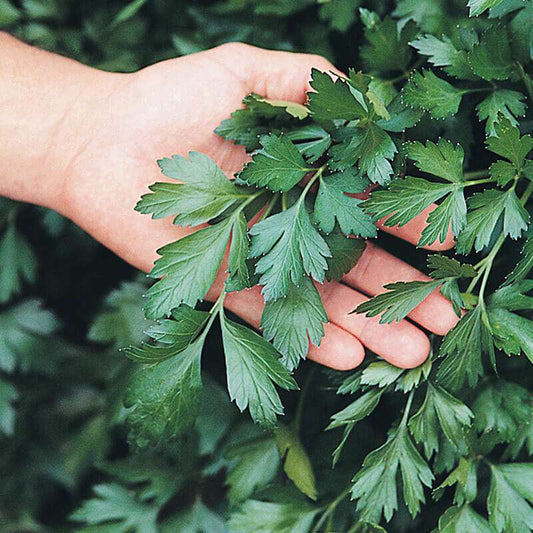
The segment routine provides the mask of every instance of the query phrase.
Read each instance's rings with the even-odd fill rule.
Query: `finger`
[[[312,68],[327,72],[331,71],[339,75],[344,75],[326,59],[319,55],[267,50],[240,43],[227,43],[210,51],[214,58],[232,71],[251,91],[272,99],[287,100],[302,103],[306,102],[306,94],[310,89],[309,82]]]
[[[399,281],[430,281],[429,277],[405,262],[368,241],[365,251],[355,266],[342,280],[352,287],[358,289],[371,296],[384,292],[383,285]],[[425,328],[439,335],[444,335],[457,323],[458,319],[450,302],[436,289],[424,301],[411,312],[408,316]]]
[[[325,335],[321,342],[320,347],[310,344],[308,358],[316,362],[337,370],[348,370],[357,367],[364,358],[364,349],[361,343],[351,334],[331,322],[324,325]],[[256,329],[260,329],[261,317],[264,306],[263,298],[259,286],[236,293],[229,293],[225,299],[225,307],[240,317]]]
[[[377,223],[378,227],[384,231],[392,235],[402,239],[412,244],[417,245],[420,239],[421,233],[427,225],[427,219],[429,215],[438,205],[433,204],[416,217],[401,227],[395,226],[391,227],[385,225],[386,217]],[[424,249],[435,251],[441,251],[448,250],[454,247],[455,243],[454,236],[450,228],[443,243],[438,240],[431,244],[423,246]]]
[[[353,335],[360,340],[362,344],[394,365],[403,368],[412,368],[421,364],[428,357],[430,346],[429,340],[423,332],[405,320],[389,324],[379,324],[379,317],[369,318],[357,313],[349,314],[359,305],[368,299],[362,294],[345,285],[334,283],[318,287],[327,313],[331,321]]]

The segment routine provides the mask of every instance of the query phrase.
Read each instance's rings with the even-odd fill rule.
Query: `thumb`
[[[320,55],[268,50],[241,43],[227,43],[211,50],[212,58],[234,73],[249,90],[271,99],[287,100],[302,103],[306,102],[306,93],[311,89],[309,84],[312,68],[327,72],[331,71],[339,76],[343,74],[326,59]]]

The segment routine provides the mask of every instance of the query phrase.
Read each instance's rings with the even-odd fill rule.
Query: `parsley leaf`
[[[530,273],[533,268],[533,237],[528,237],[523,246],[520,259],[511,273],[507,277],[503,286],[507,286],[524,279]]]
[[[502,0],[469,0],[467,4],[470,10],[468,15],[471,17],[479,16],[488,9],[492,8],[501,4]]]
[[[472,388],[477,382],[479,375],[483,374],[483,369],[481,357],[484,350],[490,348],[489,334],[482,320],[482,307],[478,306],[466,314],[458,323],[445,337],[440,349],[439,356],[445,358],[440,365],[437,374],[437,380],[442,386],[454,390],[460,388],[466,380]]]
[[[438,254],[428,256],[428,265],[431,271],[430,276],[434,279],[442,279],[450,277],[457,277],[472,278],[476,276],[477,272],[475,268],[468,264],[464,264],[453,258]]]
[[[370,72],[377,72],[384,73],[392,71],[403,70],[407,67],[412,55],[408,45],[409,41],[413,39],[417,33],[418,29],[414,22],[410,21],[402,25],[388,16],[382,21],[378,21],[366,26],[364,31],[366,39],[368,43],[363,45],[360,50],[360,54],[366,69]]]
[[[35,281],[37,270],[37,259],[25,237],[16,229],[14,224],[8,224],[7,228],[0,240],[0,263],[2,266],[0,269],[0,304],[5,303],[13,296],[20,293],[24,282],[30,283]]]
[[[497,465],[491,464],[491,484],[487,502],[490,523],[498,533],[509,531],[520,533],[528,533],[533,527],[533,510],[527,501],[533,503],[533,493],[531,489],[531,481],[533,474],[533,464],[523,463]]]
[[[332,159],[329,166],[335,170],[347,170],[357,165],[360,172],[368,177],[371,182],[385,185],[390,181],[393,170],[391,162],[397,152],[397,148],[388,133],[373,122],[362,128],[349,128],[345,130],[346,137],[342,143],[337,144],[330,148],[329,153]]]
[[[429,383],[424,401],[418,412],[412,417],[409,423],[409,428],[417,443],[423,443],[426,458],[430,459],[434,452],[439,450],[439,427],[444,435],[454,447],[463,453],[467,451],[465,436],[465,429],[470,426],[474,415],[466,405],[442,388]]]
[[[347,238],[337,228],[333,232],[325,236],[325,240],[331,252],[331,257],[327,258],[328,269],[326,273],[326,279],[329,281],[338,281],[355,266],[366,248],[366,244],[364,240]]]
[[[131,437],[137,445],[143,446],[151,442],[157,442],[175,437],[194,422],[200,406],[200,394],[202,386],[200,365],[201,355],[205,337],[200,337],[177,355],[154,365],[146,365],[138,367],[129,385],[124,402],[126,406],[132,408],[128,415],[128,421],[132,430]]]
[[[402,91],[402,97],[405,104],[416,109],[422,109],[430,113],[433,118],[440,119],[457,113],[462,97],[463,92],[446,81],[438,77],[431,71],[424,70],[421,72],[415,71]]]
[[[145,313],[148,318],[156,319],[167,315],[173,308],[177,307],[182,303],[193,306],[200,300],[204,298],[214,281],[220,265],[229,240],[233,219],[229,218],[219,223],[197,231],[159,249],[158,252],[161,256],[155,263],[150,276],[154,278],[162,278],[151,287],[146,293],[147,303],[145,307]]]
[[[118,533],[126,533],[133,530],[139,533],[158,533],[157,518],[158,509],[155,505],[140,502],[133,496],[129,490],[115,483],[95,485],[93,489],[96,497],[87,501],[69,517],[76,522],[84,522],[92,526],[98,526],[103,527],[105,523]]]
[[[397,485],[396,481],[398,469],[401,469],[404,500],[413,518],[420,511],[420,503],[425,501],[423,490],[424,485],[430,487],[434,477],[429,467],[414,445],[408,433],[405,420],[400,425],[390,436],[386,443],[372,452],[365,458],[362,469],[354,476],[351,494],[353,498],[358,500],[356,509],[361,513],[361,517],[378,523],[383,512],[385,519],[389,522],[397,508]]]
[[[265,187],[270,190],[286,192],[293,187],[308,173],[314,169],[307,166],[296,146],[285,136],[267,135],[260,138],[261,149],[255,152],[252,159],[239,174],[239,179],[244,183],[261,187]]]
[[[238,408],[242,411],[248,407],[253,420],[267,427],[274,427],[276,423],[276,415],[283,413],[283,407],[274,384],[288,390],[296,389],[297,385],[287,369],[278,359],[279,354],[271,344],[255,332],[246,327],[231,321],[224,317],[222,321],[222,336],[226,361],[228,389],[231,400],[236,402]]]
[[[494,533],[488,522],[476,512],[468,505],[463,505],[460,507],[451,507],[446,510],[444,514],[440,517],[437,530],[441,533],[462,533],[469,531],[480,533]]]
[[[477,193],[468,199],[469,209],[466,228],[461,232],[457,244],[458,253],[469,254],[474,246],[477,253],[489,244],[493,233],[499,220],[503,216],[503,233],[516,240],[528,226],[529,216],[528,212],[520,202],[513,189],[504,192],[497,190],[489,189],[481,193]]]
[[[509,78],[513,69],[513,65],[509,37],[505,27],[491,26],[483,35],[479,44],[476,44],[468,54],[468,62],[472,70],[475,74],[488,81],[493,80],[505,80]]]
[[[286,134],[287,138],[294,143],[300,153],[306,158],[308,163],[312,164],[322,157],[329,147],[331,143],[331,135],[324,129],[317,125],[312,124],[307,126],[291,131]]]
[[[229,461],[228,468],[227,483],[229,487],[228,497],[232,505],[245,500],[253,494],[256,489],[265,487],[273,480],[278,471],[280,464],[280,454],[275,439],[270,435],[243,440],[230,446],[224,455]]]
[[[327,265],[326,258],[332,256],[325,241],[311,222],[310,217],[303,200],[299,200],[287,210],[269,217],[253,226],[250,231],[252,238],[250,257],[255,258],[263,255],[256,263],[256,272],[261,275],[259,283],[263,285],[262,291],[266,301],[273,300],[284,296],[288,293],[291,281],[294,285],[299,285],[305,274],[313,277],[318,282],[323,282]]]
[[[18,398],[19,394],[16,388],[10,383],[0,377],[0,433],[2,433],[9,436],[13,434],[15,425],[15,410],[13,404]]]
[[[361,304],[356,308],[355,312],[360,313],[365,313],[367,317],[372,317],[382,314],[380,321],[381,324],[389,323],[402,320],[430,294],[434,290],[442,283],[439,281],[427,282],[416,281],[412,282],[398,282],[385,285],[386,292],[377,295]]]
[[[358,187],[354,187],[342,172],[326,177],[320,177],[320,183],[314,207],[314,214],[316,222],[324,232],[329,233],[333,231],[336,219],[342,232],[347,236],[352,235],[365,238],[377,236],[377,229],[371,216],[364,212],[360,207],[362,200],[348,196],[344,193],[359,193],[363,191]]]
[[[308,93],[309,99],[308,107],[313,118],[318,121],[330,121],[336,119],[353,120],[365,117],[368,113],[368,109],[363,99],[363,95],[343,79],[338,78],[335,81],[326,73],[313,69],[311,75],[311,80],[310,84],[314,91]]]
[[[486,142],[488,149],[500,156],[504,157],[510,161],[519,172],[522,169],[527,155],[533,148],[533,138],[529,135],[525,135],[521,137],[519,129],[515,126],[507,119],[501,119],[495,127],[496,131],[496,136],[488,137]]]
[[[317,500],[317,491],[315,478],[312,465],[308,455],[298,435],[293,426],[286,426],[280,424],[278,428],[274,430],[274,435],[280,454],[283,459],[284,470],[288,477],[300,491],[312,500]]]
[[[233,181],[229,180],[215,162],[205,155],[197,152],[190,152],[189,159],[177,155],[163,159],[158,162],[164,175],[170,178],[182,181],[182,184],[164,183],[156,183],[150,187],[151,193],[143,195],[135,209],[144,214],[151,213],[154,218],[161,218],[171,215],[175,215],[174,224],[185,226],[196,226],[215,218],[232,206],[248,198],[250,194],[246,188],[236,186]]]
[[[232,532],[237,533],[248,533],[251,531],[258,533],[268,533],[272,532],[281,533],[303,533],[310,530],[316,515],[320,510],[301,502],[293,502],[289,503],[281,502],[270,502],[255,500],[247,500],[239,511],[231,515],[229,525]]]
[[[172,357],[183,351],[195,338],[199,334],[206,322],[208,317],[208,313],[202,311],[198,311],[184,304],[179,307],[171,311],[172,320],[168,319],[162,320],[148,330],[146,333],[159,343],[157,344],[143,344],[140,346],[130,346],[124,350],[127,356],[131,359],[140,363],[155,363],[163,361]]]
[[[88,339],[95,342],[112,343],[115,348],[121,348],[131,343],[140,343],[145,337],[143,330],[146,326],[146,321],[141,307],[142,295],[146,288],[145,283],[140,281],[123,282],[120,287],[112,292],[106,297],[104,311],[99,314],[93,323],[88,333]]]
[[[444,139],[440,139],[436,144],[430,141],[424,145],[419,142],[411,142],[406,144],[407,153],[408,157],[413,160],[416,167],[422,171],[442,178],[452,183],[458,183],[464,181],[463,174],[464,150],[460,145],[454,146],[452,142]]]
[[[444,35],[439,39],[433,35],[428,34],[420,37],[410,43],[419,53],[428,57],[428,62],[437,67],[441,67],[446,73],[457,78],[466,79],[472,78],[472,72],[467,61],[467,53],[463,50],[459,50],[455,47],[450,38]]]
[[[487,120],[486,127],[486,132],[487,136],[497,136],[497,134],[495,126],[504,118],[508,119],[512,126],[516,126],[518,123],[515,117],[522,117],[526,109],[526,105],[523,101],[525,97],[523,94],[517,91],[506,89],[499,89],[494,91],[475,107],[480,121]]]
[[[247,260],[249,253],[249,242],[247,220],[242,212],[237,215],[233,228],[228,261],[228,270],[229,276],[226,282],[226,290],[235,286],[242,288],[250,287],[250,273]]]
[[[286,297],[267,302],[262,315],[261,323],[264,337],[273,343],[274,347],[283,355],[282,362],[291,370],[297,367],[300,360],[306,357],[310,342],[318,346],[324,334],[323,323],[327,322],[328,318],[323,306],[320,296],[313,282],[308,277],[304,277],[299,287],[291,284]]]

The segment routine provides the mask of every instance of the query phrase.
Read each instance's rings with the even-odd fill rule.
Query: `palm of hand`
[[[151,183],[163,180],[155,161],[163,156],[199,151],[209,155],[229,176],[241,168],[247,157],[243,148],[224,141],[213,133],[215,127],[241,105],[242,98],[252,90],[273,98],[304,101],[311,66],[326,70],[333,68],[324,59],[313,56],[265,51],[238,45],[228,45],[210,51],[158,64],[132,75],[117,75],[106,89],[98,88],[103,97],[95,114],[87,125],[90,135],[67,169],[68,179],[61,210],[89,233],[131,264],[148,272],[157,256],[156,249],[183,236],[190,230],[173,226],[169,220],[151,220],[133,211],[135,204]],[[415,366],[427,357],[429,341],[423,332],[407,321],[388,325],[379,325],[377,320],[348,314],[366,298],[356,288],[370,295],[381,292],[383,284],[401,280],[426,279],[421,273],[373,245],[369,245],[361,260],[341,283],[330,283],[319,288],[330,320],[320,347],[310,346],[309,357],[326,365],[341,369],[354,367],[363,359],[365,345],[394,364],[407,367]],[[448,302],[435,292],[411,314],[411,318],[434,332],[444,333],[455,323],[456,318]],[[259,290],[255,288],[237,294],[233,293],[226,298],[226,306],[254,326],[259,327],[263,303]],[[425,219],[415,220],[396,234],[406,240],[415,241]],[[213,298],[221,290],[222,274],[207,298]]]

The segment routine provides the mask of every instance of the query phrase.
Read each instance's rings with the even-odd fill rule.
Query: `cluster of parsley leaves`
[[[400,390],[408,398],[401,418],[381,447],[368,454],[349,488],[360,519],[376,525],[392,518],[398,507],[397,481],[400,474],[404,503],[415,518],[439,471],[451,471],[434,495],[456,484],[455,505],[441,518],[442,531],[464,531],[467,524],[476,524],[476,530],[529,531],[533,515],[525,501],[532,498],[524,483],[533,466],[523,463],[491,464],[492,484],[487,504],[490,523],[469,505],[477,496],[475,476],[485,455],[507,439],[484,421],[479,398],[469,407],[464,401],[483,375],[487,377],[479,395],[489,395],[507,383],[498,374],[498,361],[505,356],[533,358],[533,329],[527,314],[532,308],[528,275],[532,259],[531,246],[526,238],[522,259],[499,288],[493,291],[492,267],[509,240],[522,239],[531,223],[527,203],[533,191],[532,137],[519,128],[533,89],[526,69],[533,55],[514,44],[522,12],[516,2],[470,2],[470,14],[477,17],[490,8],[490,18],[464,23],[448,35],[424,34],[413,19],[398,21],[361,8],[367,42],[360,51],[367,74],[350,69],[346,79],[314,70],[306,106],[268,100],[254,93],[216,131],[226,139],[244,146],[253,158],[231,182],[208,157],[197,153],[160,160],[162,173],[177,182],[156,183],[136,208],[155,217],[174,216],[175,225],[208,225],[181,240],[163,247],[151,275],[158,280],[147,293],[146,317],[160,320],[161,330],[152,343],[127,350],[130,356],[150,365],[139,370],[128,400],[133,409],[130,416],[137,438],[165,438],[183,430],[198,407],[202,344],[216,316],[220,317],[229,395],[241,410],[248,408],[253,420],[272,429],[283,410],[276,387],[288,390],[297,388],[291,373],[305,357],[309,341],[319,346],[327,317],[315,284],[340,279],[361,255],[365,239],[377,236],[376,220],[385,218],[386,226],[403,226],[435,204],[420,238],[419,247],[445,240],[450,231],[457,240],[456,252],[464,257],[463,262],[446,255],[429,255],[430,282],[394,282],[381,294],[361,304],[355,311],[381,317],[383,323],[402,320],[435,289],[450,299],[461,321],[441,340],[435,338],[432,356],[422,368],[406,372],[382,362],[373,362],[341,384],[340,392],[360,395],[333,418],[330,428],[344,427],[343,441],[335,453],[336,460],[357,422],[375,410],[384,394]],[[445,138],[423,139],[425,123],[456,116],[463,105],[475,110],[486,135],[485,145],[491,165],[485,170],[465,171],[465,148]],[[266,304],[261,323],[264,335],[229,319],[223,310],[224,294],[259,285]],[[226,288],[209,313],[193,310],[214,281],[229,246]],[[519,517],[508,507],[514,498],[528,510]],[[376,188],[367,200],[361,195],[370,187]],[[395,78],[385,77],[394,70],[406,73]],[[154,393],[153,381],[164,384]],[[531,408],[522,423],[530,423]],[[517,457],[518,448],[506,455]]]

